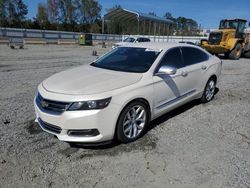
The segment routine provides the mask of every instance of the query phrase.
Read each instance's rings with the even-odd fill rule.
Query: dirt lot
[[[37,86],[42,80],[55,73],[69,68],[87,63],[95,59],[92,55],[93,47],[40,45],[28,46],[22,50],[11,50],[4,45],[0,45],[0,177],[1,187],[191,187],[221,187],[250,188],[250,59],[242,59],[238,61],[223,60],[223,71],[222,80],[218,85],[219,91],[213,101],[204,105],[197,102],[192,102],[152,122],[150,129],[146,135],[135,143],[124,145],[116,145],[104,148],[72,148],[66,143],[59,141],[55,137],[44,132],[34,123],[33,97]],[[97,48],[99,55],[106,50]]]

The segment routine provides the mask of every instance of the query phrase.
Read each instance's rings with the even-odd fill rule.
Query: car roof
[[[196,46],[184,43],[175,43],[159,42],[147,42],[143,43],[137,43],[127,44],[120,47],[131,47],[148,48],[161,50],[165,50],[175,47],[183,47],[187,46],[188,47],[198,48],[200,47],[196,47]]]
[[[144,37],[136,36],[127,36],[129,37],[125,37],[125,39],[128,38],[135,38],[133,39],[143,38],[150,39],[148,37]]]

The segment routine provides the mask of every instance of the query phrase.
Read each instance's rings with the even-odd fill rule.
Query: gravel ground
[[[55,73],[76,66],[87,63],[95,59],[92,55],[92,50],[97,49],[98,54],[102,54],[106,49],[95,47],[63,46],[49,45],[31,45],[22,50],[11,50],[4,45],[0,45],[0,175],[1,187],[145,187],[221,187],[250,188],[250,182],[250,59],[242,59],[237,61],[223,60],[223,73],[221,81],[218,85],[219,91],[212,102],[205,104],[200,104],[196,100],[153,121],[147,134],[136,142],[126,145],[118,144],[106,147],[92,148],[74,148],[65,143],[58,140],[53,136],[42,131],[34,121],[33,98],[37,86],[42,80]]]

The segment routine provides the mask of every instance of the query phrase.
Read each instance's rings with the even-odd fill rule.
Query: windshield
[[[125,39],[124,38],[123,42],[128,42],[132,43],[136,40],[135,39],[130,37]]]
[[[228,20],[226,21],[221,21],[220,25],[220,29],[237,29],[238,25],[238,22],[237,21],[233,21],[232,19],[232,21]]]
[[[118,71],[131,72],[142,73],[148,71],[151,66],[160,53],[160,50],[155,50],[143,48],[127,47],[118,47],[99,59],[95,62],[90,65],[101,68],[113,70]]]

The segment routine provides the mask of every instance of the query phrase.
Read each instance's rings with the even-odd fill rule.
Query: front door
[[[182,58],[181,53],[181,51],[179,47],[178,47],[168,50],[157,67],[155,71],[156,72],[160,71],[159,70],[163,65],[175,68],[177,69],[175,74],[171,75],[158,75],[153,76],[154,88],[154,108],[155,114],[158,114],[165,111],[168,107],[170,105],[177,102],[185,92],[183,87],[183,83],[185,83],[185,79],[186,79],[185,75],[181,74],[183,73],[185,69]]]

